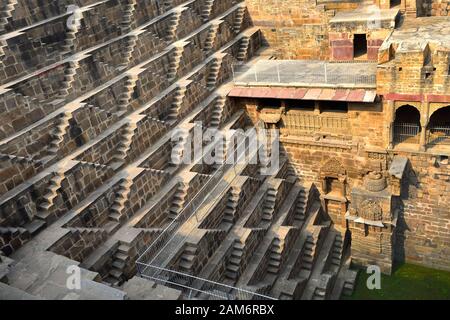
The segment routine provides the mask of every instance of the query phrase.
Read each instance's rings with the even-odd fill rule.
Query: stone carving
[[[381,221],[382,219],[382,209],[379,203],[375,201],[371,200],[365,200],[360,204],[359,215],[361,217],[368,220],[375,221]]]
[[[371,173],[367,174],[364,180],[365,189],[372,192],[379,192],[385,189],[387,186],[386,178],[384,176],[381,172],[369,172]]]
[[[342,165],[337,159],[333,158],[331,158],[322,166],[321,171],[321,172],[323,176],[327,176],[338,177],[340,181],[341,180],[345,180],[345,177],[346,173],[345,169]]]

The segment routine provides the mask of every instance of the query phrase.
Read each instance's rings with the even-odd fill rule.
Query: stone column
[[[421,113],[421,120],[420,118],[421,129],[419,145],[419,150],[422,151],[426,151],[426,132],[429,119],[428,115],[429,111],[428,109],[429,105],[428,102],[423,102],[421,108],[422,112]]]
[[[426,134],[427,122],[423,122],[421,119],[421,129],[420,138],[419,147],[419,151],[426,151]]]
[[[394,145],[394,130],[395,112],[395,104],[393,100],[387,100],[388,116],[389,114],[387,127],[388,133],[388,147],[389,149],[393,149]]]

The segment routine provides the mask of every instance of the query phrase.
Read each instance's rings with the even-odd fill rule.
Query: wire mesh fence
[[[273,298],[239,288],[230,286],[177,271],[168,269],[164,267],[166,263],[177,252],[173,252],[171,244],[175,246],[183,244],[186,240],[190,233],[183,230],[183,239],[176,237],[177,231],[188,219],[195,218],[197,222],[201,221],[203,217],[198,213],[200,209],[204,207],[208,195],[213,193],[217,188],[222,180],[224,173],[231,169],[235,168],[235,177],[240,173],[236,171],[236,164],[240,165],[242,170],[245,166],[245,164],[255,160],[262,152],[266,152],[267,145],[261,144],[255,149],[250,149],[245,138],[235,149],[240,151],[234,165],[224,162],[209,179],[205,182],[200,190],[168,227],[157,237],[150,246],[141,253],[136,263],[138,272],[141,277],[149,279],[161,284],[182,290],[186,295],[192,298],[205,299],[234,300],[273,299]],[[208,208],[214,208],[223,197],[228,188],[224,187],[218,196],[211,202],[207,202]],[[227,177],[227,184],[230,185],[234,178]],[[241,149],[242,144],[245,148]]]
[[[427,138],[427,143],[431,145],[435,145],[439,144],[444,145],[450,145],[450,126],[446,125],[432,125],[428,127]]]
[[[159,284],[175,288],[181,290],[189,299],[214,300],[276,300],[275,298],[240,288],[231,286],[225,284],[183,273],[155,266],[148,265],[141,263],[137,263],[138,272],[141,277],[154,281]]]
[[[265,84],[271,84],[276,83],[281,84],[285,83],[298,84],[307,84],[348,85],[366,87],[364,86],[372,87],[376,85],[376,64],[372,63],[344,63],[317,61],[298,61],[268,60],[267,61],[259,62],[254,65],[245,65],[233,66],[233,77],[235,84],[246,84],[250,83]]]

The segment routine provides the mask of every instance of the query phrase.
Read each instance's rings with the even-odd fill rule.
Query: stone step
[[[278,272],[278,268],[271,266],[270,265],[267,269],[267,272],[273,274],[277,274]]]
[[[109,234],[113,233],[119,229],[120,228],[120,224],[118,222],[112,221],[108,221],[103,227]]]
[[[232,280],[236,280],[238,278],[238,274],[235,272],[230,271],[226,271],[225,273],[225,277]]]
[[[192,267],[192,263],[190,262],[184,261],[184,260],[180,262],[179,265],[180,268],[185,270],[186,271],[190,271]]]
[[[47,224],[45,221],[38,219],[34,219],[34,220],[24,226],[24,227],[30,234],[30,235],[34,236],[40,232],[42,230],[46,228]]]
[[[228,270],[234,272],[238,272],[240,268],[240,266],[239,265],[229,264],[228,264],[226,268]]]
[[[181,257],[181,259],[190,263],[194,262],[193,261],[196,257],[195,255],[187,254],[183,254]]]
[[[240,266],[241,261],[240,259],[235,257],[231,257],[229,260],[229,263],[233,265]]]
[[[111,286],[119,286],[120,284],[120,280],[117,279],[117,278],[110,276],[108,277],[104,280],[104,282],[105,284]]]
[[[119,279],[123,276],[123,272],[121,270],[114,268],[110,270],[109,274],[113,276],[115,278]]]
[[[126,264],[124,261],[118,260],[114,260],[112,264],[113,267],[119,270],[123,270],[125,268]]]
[[[125,254],[129,254],[128,253],[131,248],[127,245],[122,244],[118,246],[117,251],[117,252]]]
[[[116,253],[115,256],[116,259],[124,262],[127,262],[130,258],[129,256],[122,253]]]
[[[269,266],[277,267],[277,269],[280,265],[281,264],[280,261],[273,260],[269,260]]]

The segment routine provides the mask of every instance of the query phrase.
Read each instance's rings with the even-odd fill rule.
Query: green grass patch
[[[354,292],[351,297],[344,297],[345,300],[450,300],[450,272],[437,270],[415,265],[407,264],[403,264],[397,268],[391,276],[381,275],[381,290],[368,290],[366,282],[370,274],[367,274],[365,269],[361,270],[358,275]]]

